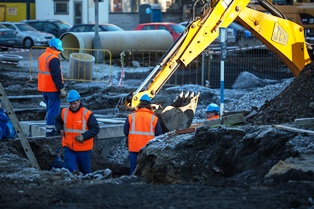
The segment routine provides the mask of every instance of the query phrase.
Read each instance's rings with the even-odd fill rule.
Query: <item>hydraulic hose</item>
[[[259,4],[265,9],[273,15],[284,19],[287,19],[284,14],[273,5],[273,4],[266,0],[258,0]]]

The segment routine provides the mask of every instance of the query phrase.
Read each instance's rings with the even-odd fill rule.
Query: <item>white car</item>
[[[8,28],[15,30],[17,33],[17,40],[15,44],[15,46],[21,46],[25,47],[29,49],[33,46],[47,46],[50,40],[56,37],[52,34],[38,31],[29,25],[25,23],[19,22],[0,22],[0,23]]]
[[[10,47],[14,46],[16,41],[17,41],[17,36],[15,31],[4,26],[5,25],[0,24],[0,49],[4,50],[8,50],[9,49],[5,47]]]

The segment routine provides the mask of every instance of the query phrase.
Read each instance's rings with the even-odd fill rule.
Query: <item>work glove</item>
[[[76,140],[81,143],[83,143],[84,137],[83,135],[78,135],[80,136],[76,136],[75,139]]]
[[[61,98],[65,98],[67,95],[67,93],[65,89],[63,88],[61,89],[60,90],[60,96]]]
[[[65,136],[65,134],[64,130],[60,130],[59,133],[63,136]]]

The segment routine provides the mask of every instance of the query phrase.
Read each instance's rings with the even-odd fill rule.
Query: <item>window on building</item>
[[[57,15],[68,15],[69,13],[69,0],[54,0],[54,14]]]

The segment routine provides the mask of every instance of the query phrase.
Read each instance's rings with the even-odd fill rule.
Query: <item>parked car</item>
[[[154,22],[152,23],[143,23],[136,26],[135,30],[165,30],[169,31],[172,36],[174,41],[182,34],[185,28],[185,27],[177,23],[167,22]]]
[[[228,27],[226,31],[227,33],[227,43],[231,43],[232,44],[236,43],[237,39],[236,38],[236,34],[235,29]],[[179,23],[181,25],[185,27],[187,26],[188,22],[187,21]],[[220,42],[220,37],[219,39],[220,35],[214,42],[215,43]]]
[[[17,32],[13,30],[8,28],[5,26],[1,24],[0,25],[0,48],[3,50],[7,50],[6,46],[7,47],[11,47],[14,46],[17,40]]]
[[[252,37],[252,33],[249,30],[245,28],[241,25],[235,22],[232,22],[229,26],[228,28],[230,28],[234,29],[236,38],[237,40],[241,37],[239,37],[240,35],[240,31],[244,36],[244,38],[250,38]]]
[[[52,34],[38,31],[29,25],[25,23],[19,22],[1,22],[0,24],[2,24],[11,29],[15,30],[17,33],[17,42],[14,44],[17,46],[23,46],[27,48],[31,48],[33,46],[47,46],[50,40],[56,37]]]
[[[95,32],[95,24],[77,24],[75,25],[69,29],[69,32]],[[99,32],[117,31],[124,31],[123,29],[113,24],[109,24],[110,23],[106,24],[99,24]]]
[[[72,26],[69,24],[65,22],[59,20],[53,19],[47,19],[45,20],[23,20],[22,22],[26,23],[33,27],[34,28],[39,31],[50,33],[54,35],[55,37],[59,37],[64,33],[69,31],[69,30]]]

